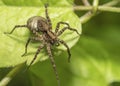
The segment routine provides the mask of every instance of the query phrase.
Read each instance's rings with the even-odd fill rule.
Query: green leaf
[[[62,53],[56,60],[57,67],[61,82],[61,86],[80,86],[78,85],[85,86],[116,86],[116,85],[113,84],[118,84],[117,86],[118,86],[120,85],[119,83],[120,81],[120,61],[119,63],[120,59],[119,56],[113,55],[114,53],[108,51],[108,48],[104,47],[107,45],[98,39],[96,39],[93,37],[83,36],[85,37],[81,37],[81,38],[77,44],[73,47],[71,51],[72,53],[71,63],[69,64],[67,63],[66,52]],[[50,62],[46,61],[43,63],[39,63],[35,65],[31,68],[31,70],[33,73],[34,74],[44,81],[44,86],[50,86],[48,85],[54,86],[56,85],[56,81],[54,75],[56,75],[52,72],[52,69],[50,65]],[[48,76],[52,78],[53,79],[48,78]],[[114,31],[116,30],[111,30]],[[116,35],[118,35],[117,33]],[[114,47],[113,45],[112,47]],[[67,83],[66,81],[67,79]]]
[[[45,17],[45,15],[44,8],[42,3],[46,3],[45,2],[39,1],[41,6],[39,7],[34,7],[34,5],[32,6],[33,3],[36,3],[35,5],[39,5],[36,2],[39,2],[36,0],[35,0],[31,2],[28,0],[16,0],[13,4],[12,0],[3,0],[2,3],[7,6],[3,6],[2,4],[0,7],[0,23],[1,21],[0,28],[0,41],[1,39],[0,46],[1,44],[0,51],[0,67],[7,67],[14,66],[18,64],[22,63],[26,61],[29,64],[31,60],[32,60],[37,49],[37,46],[41,44],[34,42],[30,44],[28,48],[28,52],[27,56],[23,57],[20,56],[24,53],[25,45],[27,40],[30,35],[30,31],[26,28],[21,28],[17,29],[12,33],[14,34],[4,34],[4,32],[10,32],[16,24],[17,25],[24,25],[30,17],[35,16],[40,16]],[[52,19],[53,27],[53,31],[55,28],[57,23],[61,21],[69,23],[71,27],[76,28],[81,34],[81,24],[78,17],[76,16],[72,10],[72,8],[69,3],[65,2],[69,5],[68,7],[60,6],[56,8],[57,7],[52,7],[52,2],[48,9],[50,18]],[[74,32],[67,30],[64,34],[59,37],[64,40],[68,45],[70,47],[72,47],[77,42],[79,38],[78,34],[77,34]],[[44,60],[48,57],[46,53],[46,51],[42,51],[39,55],[37,61],[41,60],[40,61]],[[58,48],[56,53],[59,54],[59,49],[65,50],[66,49],[62,46],[58,47]],[[31,5],[31,7],[29,7],[29,4],[30,3]],[[62,0],[60,2],[64,1],[66,0]],[[25,5],[24,3],[22,2],[25,2]],[[16,5],[20,4],[19,5],[19,6]],[[54,0],[52,1],[55,2]],[[63,25],[61,28],[62,29]],[[10,5],[8,6],[6,5]]]
[[[81,86],[111,86],[110,84],[114,83],[115,82],[120,82],[120,66],[119,68],[120,62],[119,64],[120,58],[120,52],[119,55],[114,53],[116,52],[111,52],[111,49],[118,51],[117,49],[120,49],[120,45],[115,45],[120,42],[120,40],[119,40],[116,38],[120,36],[118,36],[120,31],[112,28],[112,31],[110,28],[105,30],[107,31],[102,33],[104,34],[102,34],[104,36],[100,41],[98,37],[97,41],[93,36],[93,38],[89,37],[85,37],[80,40],[82,41],[78,43],[79,49],[78,47],[74,48],[73,52],[73,54],[76,58],[77,59],[74,59],[72,64],[71,64],[73,72],[76,76],[73,81],[76,83],[74,84],[73,85],[73,86],[77,86],[77,84],[81,83]],[[104,39],[108,38],[105,41]],[[74,52],[75,51],[76,49],[76,52]],[[105,34],[103,33],[107,33]],[[104,41],[102,41],[103,39]],[[111,40],[111,44],[110,42]],[[112,86],[114,86],[113,84]],[[117,34],[114,34],[115,33]],[[118,47],[115,47],[116,46]],[[79,55],[81,56],[78,56]]]
[[[36,6],[40,6],[40,7],[44,5],[46,3],[47,3],[51,6],[58,6],[56,7],[61,6],[63,6],[61,7],[66,6],[64,7],[73,5],[73,0],[58,0],[60,1],[52,0],[48,1],[50,0],[1,0],[1,3],[5,4],[3,5],[12,6],[33,6],[31,7]]]

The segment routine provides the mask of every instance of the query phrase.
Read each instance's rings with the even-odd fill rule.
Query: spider
[[[52,30],[52,23],[50,17],[48,15],[48,4],[45,4],[45,14],[46,18],[44,18],[40,16],[34,16],[28,19],[27,24],[23,25],[15,25],[15,27],[10,31],[12,32],[5,32],[5,34],[12,34],[13,32],[16,28],[25,27],[29,29],[32,34],[34,34],[34,37],[29,37],[26,43],[25,47],[25,51],[23,55],[20,56],[25,56],[27,53],[28,44],[29,44],[31,40],[42,42],[38,48],[35,54],[33,59],[30,63],[28,67],[29,68],[33,63],[37,57],[38,54],[40,53],[41,49],[46,48],[48,53],[48,55],[52,64],[56,77],[58,84],[58,86],[60,86],[60,82],[57,70],[56,71],[56,66],[53,56],[51,49],[52,46],[55,45],[63,44],[67,49],[68,55],[68,62],[70,62],[70,59],[71,55],[70,50],[67,44],[62,40],[58,38],[64,31],[68,29],[74,31],[78,34],[79,34],[77,30],[73,28],[71,28],[69,24],[65,22],[58,22],[56,26],[56,28],[54,32]],[[61,24],[66,25],[66,27],[62,28],[64,29],[59,30]]]

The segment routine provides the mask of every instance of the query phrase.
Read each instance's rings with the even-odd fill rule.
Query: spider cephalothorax
[[[37,57],[37,56],[41,50],[41,49],[46,48],[51,62],[56,75],[56,78],[58,82],[58,85],[60,85],[59,80],[58,74],[56,68],[55,62],[51,51],[51,47],[54,45],[57,45],[62,44],[67,48],[68,56],[68,61],[70,61],[70,59],[71,55],[70,50],[67,44],[62,40],[58,38],[64,31],[68,29],[74,31],[78,34],[79,34],[76,29],[70,27],[68,23],[64,22],[58,22],[56,28],[54,32],[52,30],[52,24],[50,19],[48,15],[47,6],[48,6],[46,3],[45,8],[45,12],[46,18],[44,18],[40,16],[34,16],[28,19],[27,24],[25,25],[17,25],[12,29],[13,30],[9,33],[6,34],[10,34],[17,28],[21,27],[25,27],[29,29],[31,33],[32,32],[34,35],[34,37],[32,37],[28,38],[27,42],[25,46],[25,53],[21,56],[25,56],[23,55],[27,54],[27,49],[28,45],[31,40],[34,40],[42,42],[38,48],[33,59],[28,67],[29,68],[35,60]],[[60,24],[64,24],[67,26],[63,28],[64,29],[59,30]]]

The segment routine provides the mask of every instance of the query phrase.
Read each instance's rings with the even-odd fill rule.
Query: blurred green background
[[[62,52],[60,55],[56,56],[55,61],[60,78],[61,84],[61,86],[120,86],[120,13],[116,13],[104,12],[96,16],[86,23],[82,25],[82,34],[78,42],[71,49],[72,56],[71,60],[71,64],[67,62],[67,56],[66,52]],[[34,65],[29,70],[25,72],[19,72],[8,85],[9,86],[57,86],[57,82],[56,81],[54,72],[52,68],[52,66],[48,59],[42,62],[38,62]],[[11,68],[0,68],[0,80],[6,75]],[[67,2],[76,4],[77,3],[78,5],[82,3],[80,0],[73,1],[71,0],[59,0],[62,2]],[[13,5],[14,3],[11,2],[15,0],[0,0],[1,4],[5,3],[5,4],[9,5]],[[65,3],[59,3],[59,1],[51,0],[52,1],[48,0],[50,4],[61,5],[61,6]],[[26,0],[26,4],[22,5],[25,6],[32,6],[31,4],[27,3],[32,0]],[[80,11],[75,12],[77,16],[80,16],[84,13]],[[102,4],[112,0],[100,0],[100,4]],[[15,4],[18,5],[20,5],[20,3]],[[23,0],[17,0],[19,1],[17,2],[21,1]],[[37,0],[34,1],[38,2]],[[47,0],[45,0],[46,3]],[[6,3],[10,2],[12,3]],[[39,4],[35,5],[38,6],[38,5]],[[24,67],[23,70],[24,71]]]

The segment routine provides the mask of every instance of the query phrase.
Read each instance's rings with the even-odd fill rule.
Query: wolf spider
[[[54,45],[57,45],[62,44],[67,48],[68,56],[68,61],[70,61],[70,59],[71,55],[70,50],[67,44],[62,40],[58,38],[64,31],[68,29],[74,31],[78,34],[79,34],[77,30],[73,28],[71,28],[69,24],[65,22],[58,22],[56,26],[55,32],[52,31],[52,25],[50,17],[48,15],[48,8],[47,10],[48,5],[46,3],[45,6],[45,12],[46,18],[44,18],[40,16],[34,16],[28,19],[27,24],[25,25],[17,25],[10,31],[12,32],[5,32],[5,34],[12,34],[15,29],[21,27],[25,27],[29,29],[32,33],[33,35],[34,33],[34,37],[29,37],[29,38],[26,43],[25,47],[25,51],[23,55],[22,56],[26,55],[27,54],[27,50],[28,44],[29,44],[31,40],[39,41],[42,42],[40,46],[38,48],[35,54],[33,59],[30,63],[28,67],[29,68],[33,63],[37,57],[37,56],[44,47],[46,47],[48,54],[54,70],[58,84],[58,86],[60,86],[60,82],[58,74],[56,68],[55,62],[51,51],[51,47]],[[61,24],[66,25],[66,27],[62,28],[64,29],[59,30]]]

